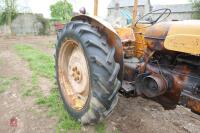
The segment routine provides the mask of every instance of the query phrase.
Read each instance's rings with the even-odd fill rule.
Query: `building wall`
[[[184,12],[180,13],[170,13],[172,14],[163,21],[166,21],[179,20],[191,20],[192,18],[193,13],[191,12]],[[161,14],[155,14],[154,17],[157,17]]]
[[[180,20],[191,20],[193,15],[194,11],[191,11],[193,10],[187,12],[183,10],[183,12],[178,12],[174,11],[175,9],[171,10],[173,11],[175,12],[172,12],[170,16],[165,19],[164,21]],[[127,25],[127,17],[119,13],[116,13],[116,9],[115,8],[111,8],[109,9],[108,10],[108,18],[113,18],[108,21],[111,22],[112,22],[117,19],[116,18],[120,17],[122,19],[118,19],[121,21],[119,22],[121,26]],[[145,7],[143,6],[138,6],[138,17],[136,18],[139,18],[144,15]],[[134,7],[121,7],[120,10],[124,10],[124,9],[128,10],[131,16],[132,16],[133,8]],[[155,18],[159,16],[161,14],[159,13],[150,16],[153,18]],[[147,19],[146,17],[145,19]]]
[[[12,29],[12,33],[18,35],[25,35],[29,34],[34,35],[39,35],[40,31],[43,27],[42,23],[38,20],[36,15],[32,14],[20,14],[20,16],[19,14],[15,20],[13,20],[11,28]]]
[[[120,7],[119,10],[117,10],[114,8],[109,8],[108,11],[107,21],[113,25],[116,25],[112,23],[116,21],[117,21],[118,25],[123,26],[127,25],[128,23],[128,17],[125,16],[121,13],[120,12],[124,10],[128,11],[129,12],[129,16],[132,18],[133,11],[133,7]],[[137,16],[138,18],[142,16],[144,13],[144,6],[138,6],[138,16]]]

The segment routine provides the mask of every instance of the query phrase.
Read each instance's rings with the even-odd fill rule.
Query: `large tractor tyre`
[[[64,102],[65,107],[69,114],[79,121],[83,124],[90,124],[97,123],[108,115],[113,109],[117,103],[118,99],[117,94],[121,84],[117,77],[120,68],[119,64],[115,62],[114,57],[115,52],[115,48],[109,46],[104,35],[100,34],[96,28],[92,27],[89,23],[80,21],[72,21],[66,25],[64,29],[58,34],[58,40],[56,46],[56,53],[55,57],[56,63],[56,74],[57,81],[62,98]]]

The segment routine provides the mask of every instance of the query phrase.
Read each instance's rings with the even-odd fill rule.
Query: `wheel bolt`
[[[73,66],[72,71],[77,71],[77,67],[74,67]]]
[[[77,74],[80,75],[80,71],[77,71]]]
[[[79,81],[81,78],[81,73],[77,67],[78,66],[76,66],[72,68],[72,73],[71,74],[74,80],[75,81]]]

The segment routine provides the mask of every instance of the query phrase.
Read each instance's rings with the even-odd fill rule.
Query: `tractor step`
[[[127,93],[135,93],[135,88],[132,84],[127,81],[124,80],[122,83],[122,88],[125,92],[125,93],[129,94]]]

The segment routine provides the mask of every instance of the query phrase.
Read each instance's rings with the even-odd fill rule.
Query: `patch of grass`
[[[32,72],[31,83],[31,85],[23,85],[22,94],[24,96],[36,96],[40,97],[42,93],[40,89],[38,89],[39,87],[39,77],[43,77],[48,78],[52,80],[53,80],[54,68],[54,63],[53,59],[49,56],[38,50],[33,48],[29,45],[23,45],[17,44],[19,45],[15,45],[15,48],[20,57],[21,57],[28,62],[30,68]]]
[[[97,123],[99,124],[95,125],[95,130],[96,128],[97,133],[105,133],[106,132],[106,128],[104,123],[100,122],[102,123]]]
[[[55,42],[49,42],[47,46],[49,48],[54,48],[55,46]]]
[[[36,101],[38,105],[39,104],[45,105],[47,106],[51,109],[49,113],[50,116],[57,116],[59,118],[59,122],[57,127],[57,131],[64,130],[65,133],[68,129],[79,130],[81,126],[80,123],[79,123],[76,121],[67,113],[66,112],[64,108],[63,102],[59,101],[61,100],[60,97],[59,93],[55,87],[53,90],[52,88],[51,95],[48,97],[41,97]]]
[[[40,91],[38,88],[34,88],[34,86],[33,85],[29,85],[25,83],[21,85],[21,87],[20,91],[21,95],[25,97],[30,96],[37,96],[38,97],[42,95],[41,89]]]
[[[121,133],[119,129],[117,129],[116,128],[115,133]]]
[[[23,88],[22,92],[22,96],[33,96],[33,90],[31,89],[25,89]]]
[[[17,52],[22,58],[28,62],[32,73],[31,83],[32,83],[31,87],[28,86],[24,86],[24,93],[22,93],[26,96],[32,95],[36,95],[37,96],[36,103],[40,105],[44,105],[48,107],[49,107],[49,115],[53,116],[57,116],[59,119],[56,130],[56,132],[65,132],[69,130],[78,131],[79,131],[81,126],[80,123],[79,123],[69,116],[67,112],[65,111],[62,100],[61,101],[60,96],[57,87],[54,87],[51,92],[51,93],[48,97],[44,97],[39,91],[36,91],[39,85],[38,86],[39,81],[39,77],[43,77],[48,78],[52,81],[53,84],[54,80],[54,62],[53,57],[50,56],[42,52],[37,49],[32,48],[31,46],[26,45],[22,45],[18,44],[20,45],[15,45],[15,48]]]
[[[18,78],[16,77],[9,78],[7,77],[0,77],[0,93],[3,93],[4,92],[11,87],[11,83],[12,84],[14,80],[18,80]]]
[[[53,79],[54,71],[54,62],[53,58],[42,52],[36,49],[34,49],[30,46],[26,45],[15,45],[15,48],[17,52],[21,57],[27,61],[28,61],[30,68],[33,73],[33,83],[36,84],[38,79],[36,76],[47,77],[45,78]]]

